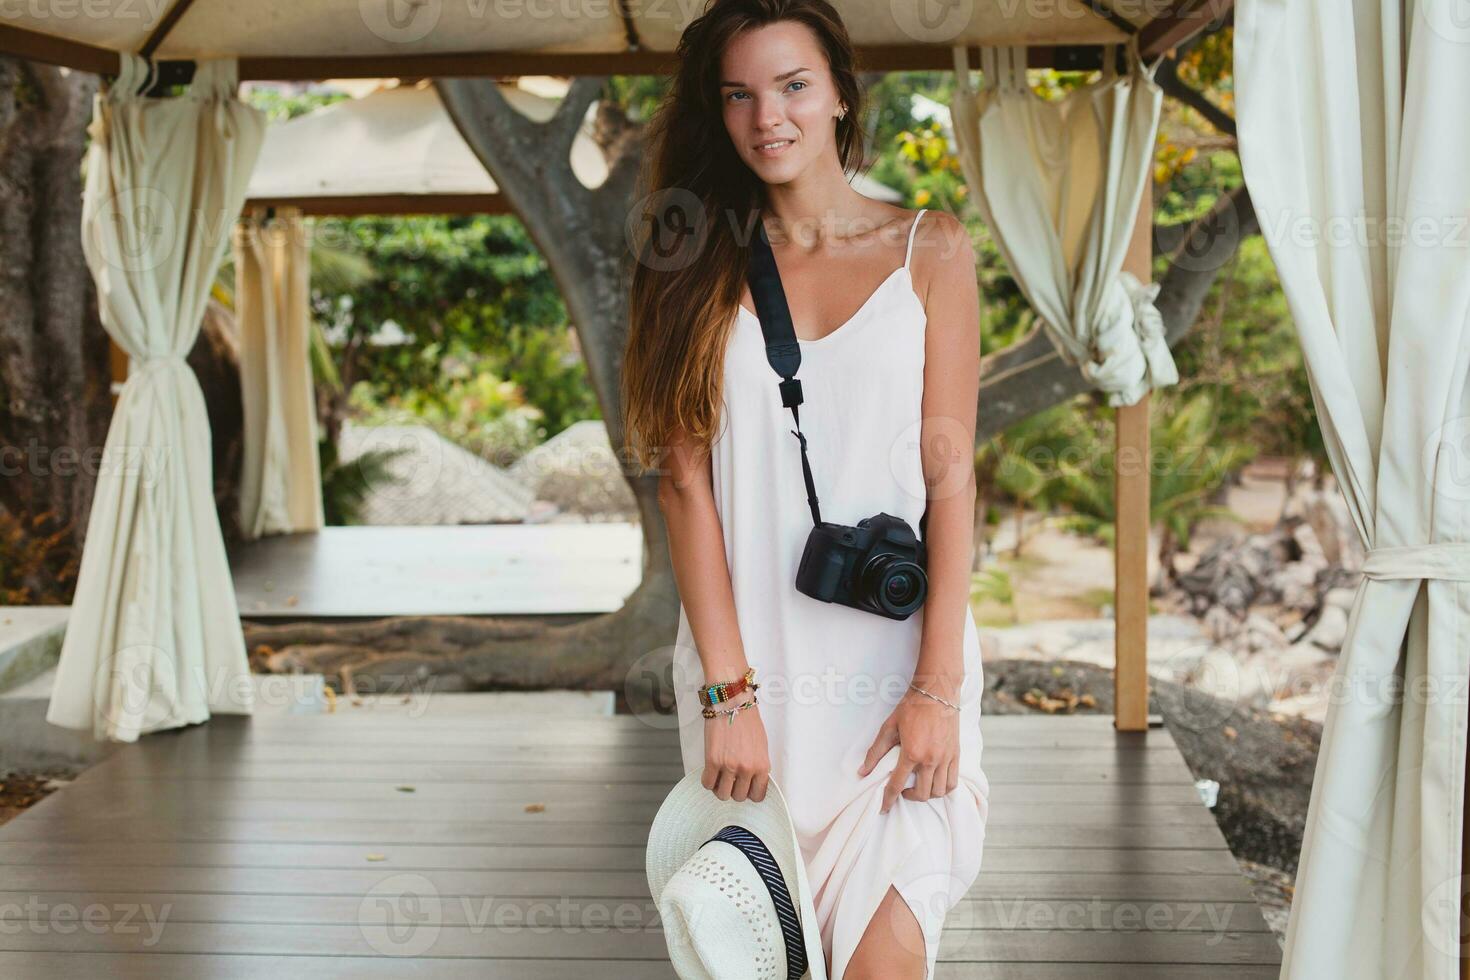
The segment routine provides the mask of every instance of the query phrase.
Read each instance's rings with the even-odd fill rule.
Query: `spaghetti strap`
[[[908,243],[903,268],[909,269],[910,258],[912,251],[914,236],[918,226],[919,221],[927,209],[921,208],[912,223],[908,238]]]

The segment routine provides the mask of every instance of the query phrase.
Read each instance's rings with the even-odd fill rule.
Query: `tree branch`
[[[1162,280],[1155,304],[1164,319],[1168,344],[1173,347],[1196,327],[1201,307],[1217,275],[1247,236],[1259,233],[1259,223],[1244,185],[1218,201],[1214,209],[1193,223],[1170,254],[1172,264]],[[1039,322],[1026,339],[982,359],[976,442],[987,440],[1014,423],[1091,389],[1078,369],[1064,362]]]

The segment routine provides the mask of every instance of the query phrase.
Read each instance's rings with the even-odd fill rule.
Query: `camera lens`
[[[922,568],[914,562],[898,558],[892,555],[880,555],[872,560],[864,571],[863,581],[870,600],[891,615],[908,616],[921,605],[927,592],[927,578]]]
[[[906,604],[911,601],[918,588],[917,582],[911,574],[905,573],[898,573],[888,578],[884,586],[887,597],[892,602],[899,605]]]

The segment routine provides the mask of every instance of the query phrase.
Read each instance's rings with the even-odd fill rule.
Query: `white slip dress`
[[[723,421],[712,448],[713,485],[746,660],[757,670],[759,713],[768,736],[772,776],[788,802],[806,866],[831,980],[839,980],[890,883],[911,908],[925,935],[926,977],[932,977],[943,921],[978,876],[988,809],[989,784],[981,766],[980,696],[983,684],[978,636],[972,613],[964,615],[959,781],[955,791],[921,802],[898,796],[887,813],[880,813],[884,789],[899,760],[895,745],[864,778],[857,773],[880,727],[909,688],[919,653],[924,609],[901,621],[809,597],[795,590],[796,568],[812,525],[792,416],[782,404],[758,319],[742,305],[727,348],[723,379]],[[921,209],[909,231],[905,258],[842,326],[818,340],[801,342],[802,417],[822,520],[851,525],[880,511],[903,518],[917,533],[927,500],[919,443],[924,372],[926,312],[912,285],[910,261]],[[707,682],[682,604],[673,659],[683,768],[686,773],[704,766],[704,725],[695,689]]]

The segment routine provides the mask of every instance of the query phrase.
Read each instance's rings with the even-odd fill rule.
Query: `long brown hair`
[[[720,424],[724,357],[749,259],[751,234],[765,198],[765,186],[738,155],[723,124],[719,69],[725,47],[738,32],[780,21],[795,21],[810,28],[825,52],[836,89],[847,111],[836,123],[837,152],[844,171],[852,175],[863,162],[863,95],[848,34],[836,10],[825,0],[713,0],[682,34],[677,47],[678,66],[668,91],[651,120],[635,225],[627,342],[620,371],[625,455],[647,469],[658,465],[676,430],[683,429],[694,443],[705,446],[714,441]]]

